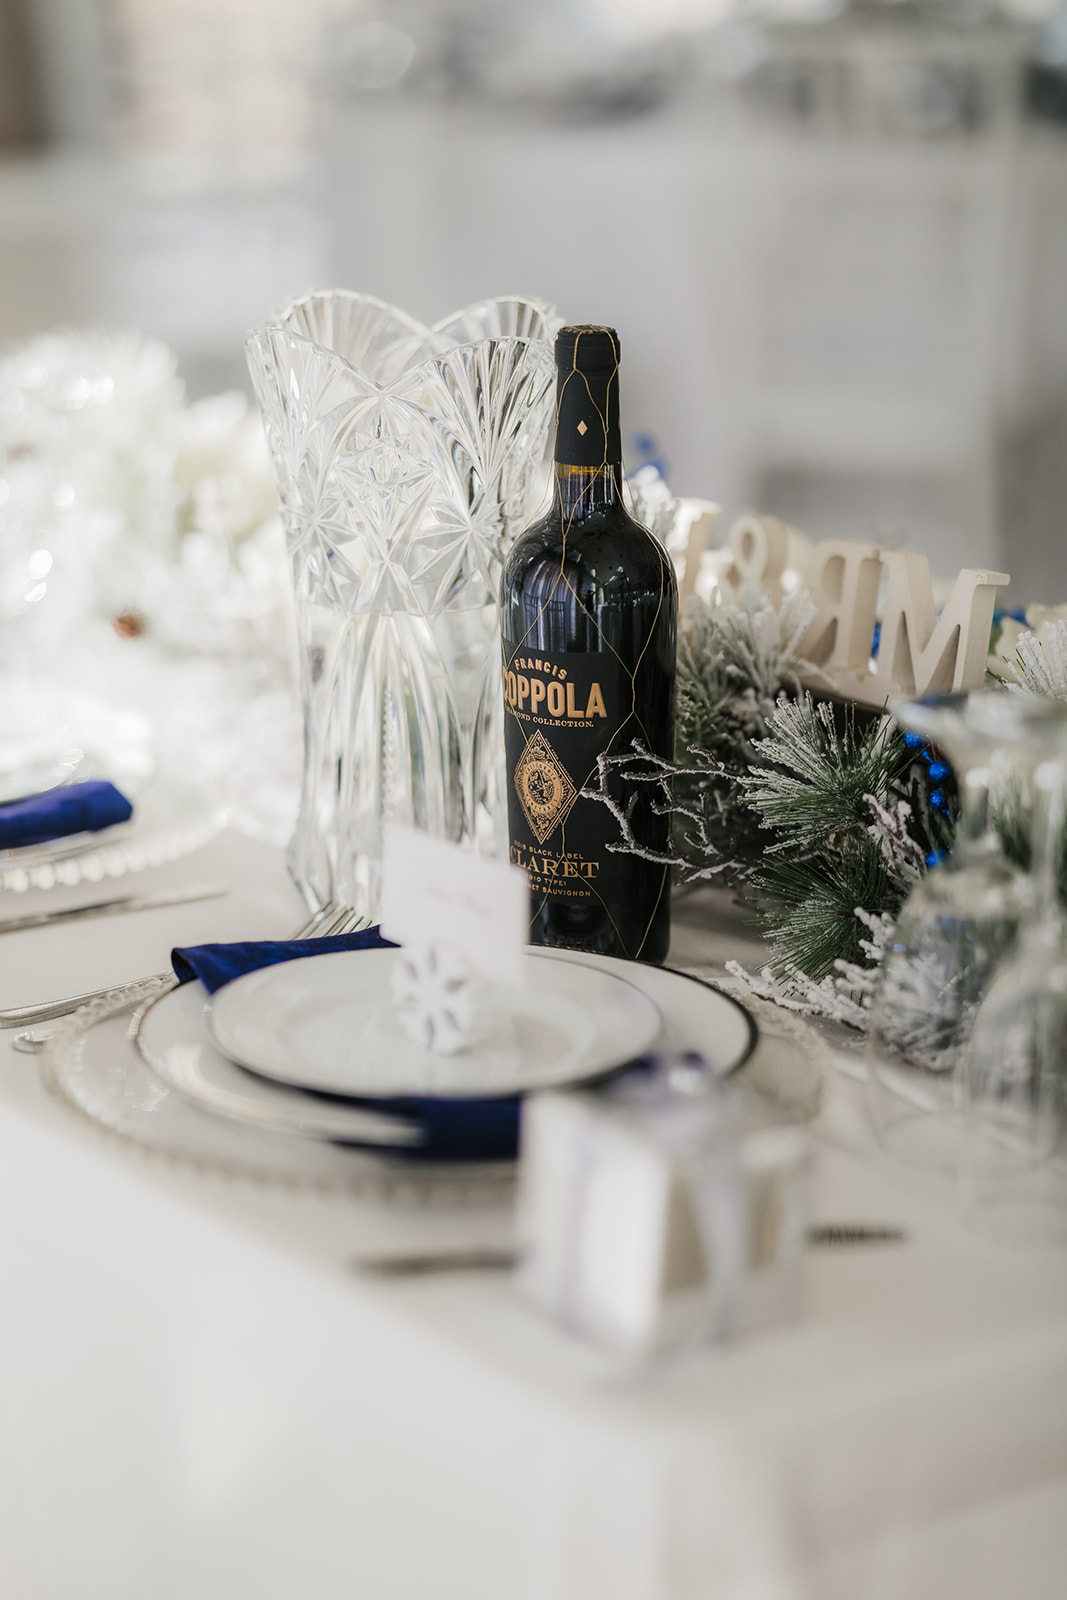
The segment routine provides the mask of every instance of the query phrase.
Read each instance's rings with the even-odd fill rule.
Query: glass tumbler
[[[1022,876],[1004,857],[989,815],[989,787],[994,768],[1005,759],[1006,739],[1018,732],[1012,695],[981,692],[932,696],[903,703],[894,712],[902,725],[931,739],[949,759],[957,778],[960,806],[955,845],[948,859],[931,869],[906,899],[885,954],[870,1017],[866,1055],[871,1116],[877,1139],[886,1152],[904,1163],[934,1170],[958,1171],[962,1111],[961,1059],[977,1010],[995,969],[1015,939],[1025,894]],[[993,727],[976,715],[980,702],[993,698],[1003,703]]]
[[[1033,778],[1032,869],[1036,901],[1033,914],[1025,919],[1017,949],[999,971],[977,1013],[966,1053],[964,1072],[965,1128],[961,1174],[962,1213],[966,1223],[985,1235],[1013,1244],[1067,1245],[1067,925],[1061,892],[1067,795],[1067,707],[1044,704],[1044,716],[1034,707],[1025,756]]]

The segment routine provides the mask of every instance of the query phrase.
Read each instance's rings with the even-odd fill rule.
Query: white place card
[[[384,936],[403,945],[447,944],[460,953],[475,973],[506,984],[522,983],[522,952],[526,944],[529,918],[529,890],[526,872],[505,862],[477,858],[461,847],[420,831],[390,822],[385,829],[381,929]]]

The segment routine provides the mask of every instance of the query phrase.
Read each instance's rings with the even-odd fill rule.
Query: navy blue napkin
[[[0,848],[7,849],[34,845],[86,831],[97,831],[128,820],[134,811],[131,802],[107,781],[88,781],[61,787],[0,806]]]
[[[511,1160],[517,1155],[521,1104],[521,1097],[453,1098],[422,1096],[341,1096],[306,1090],[318,1098],[353,1103],[409,1119],[422,1135],[420,1145],[390,1152],[396,1159],[466,1161]],[[243,974],[283,962],[339,951],[397,947],[381,936],[378,926],[356,933],[312,940],[218,944],[173,949],[171,957],[173,970],[181,983],[198,977],[211,994]],[[366,1148],[382,1149],[370,1142]]]
[[[173,971],[181,984],[198,977],[210,995],[238,977],[263,968],[288,961],[334,952],[397,947],[382,937],[377,926],[359,932],[316,939],[222,943],[173,949],[171,955]]]

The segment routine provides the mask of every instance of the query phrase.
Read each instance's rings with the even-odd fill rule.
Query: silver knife
[[[473,1246],[416,1253],[404,1252],[364,1255],[351,1258],[350,1268],[364,1275],[380,1278],[403,1278],[458,1271],[503,1271],[513,1269],[520,1261],[520,1251],[514,1247]],[[844,1223],[830,1223],[811,1226],[805,1232],[809,1248],[901,1243],[907,1238],[905,1230],[897,1226]]]
[[[77,907],[35,913],[13,918],[0,918],[0,935],[67,922],[148,910],[219,897],[230,892],[227,884],[209,883],[143,896],[119,896]]]

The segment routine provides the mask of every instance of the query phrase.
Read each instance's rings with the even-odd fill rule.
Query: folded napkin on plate
[[[338,1099],[408,1118],[423,1134],[420,1146],[389,1152],[398,1159],[466,1161],[511,1160],[517,1154],[521,1097],[453,1098],[422,1096],[336,1096],[321,1094],[321,1099]],[[173,949],[171,957],[173,969],[181,984],[198,977],[210,994],[246,973],[287,961],[335,952],[397,947],[374,927],[355,933],[309,940],[242,942]]]
[[[0,806],[0,848],[7,849],[35,845],[86,831],[98,831],[128,820],[134,811],[130,801],[109,782],[95,780],[60,787]]]

